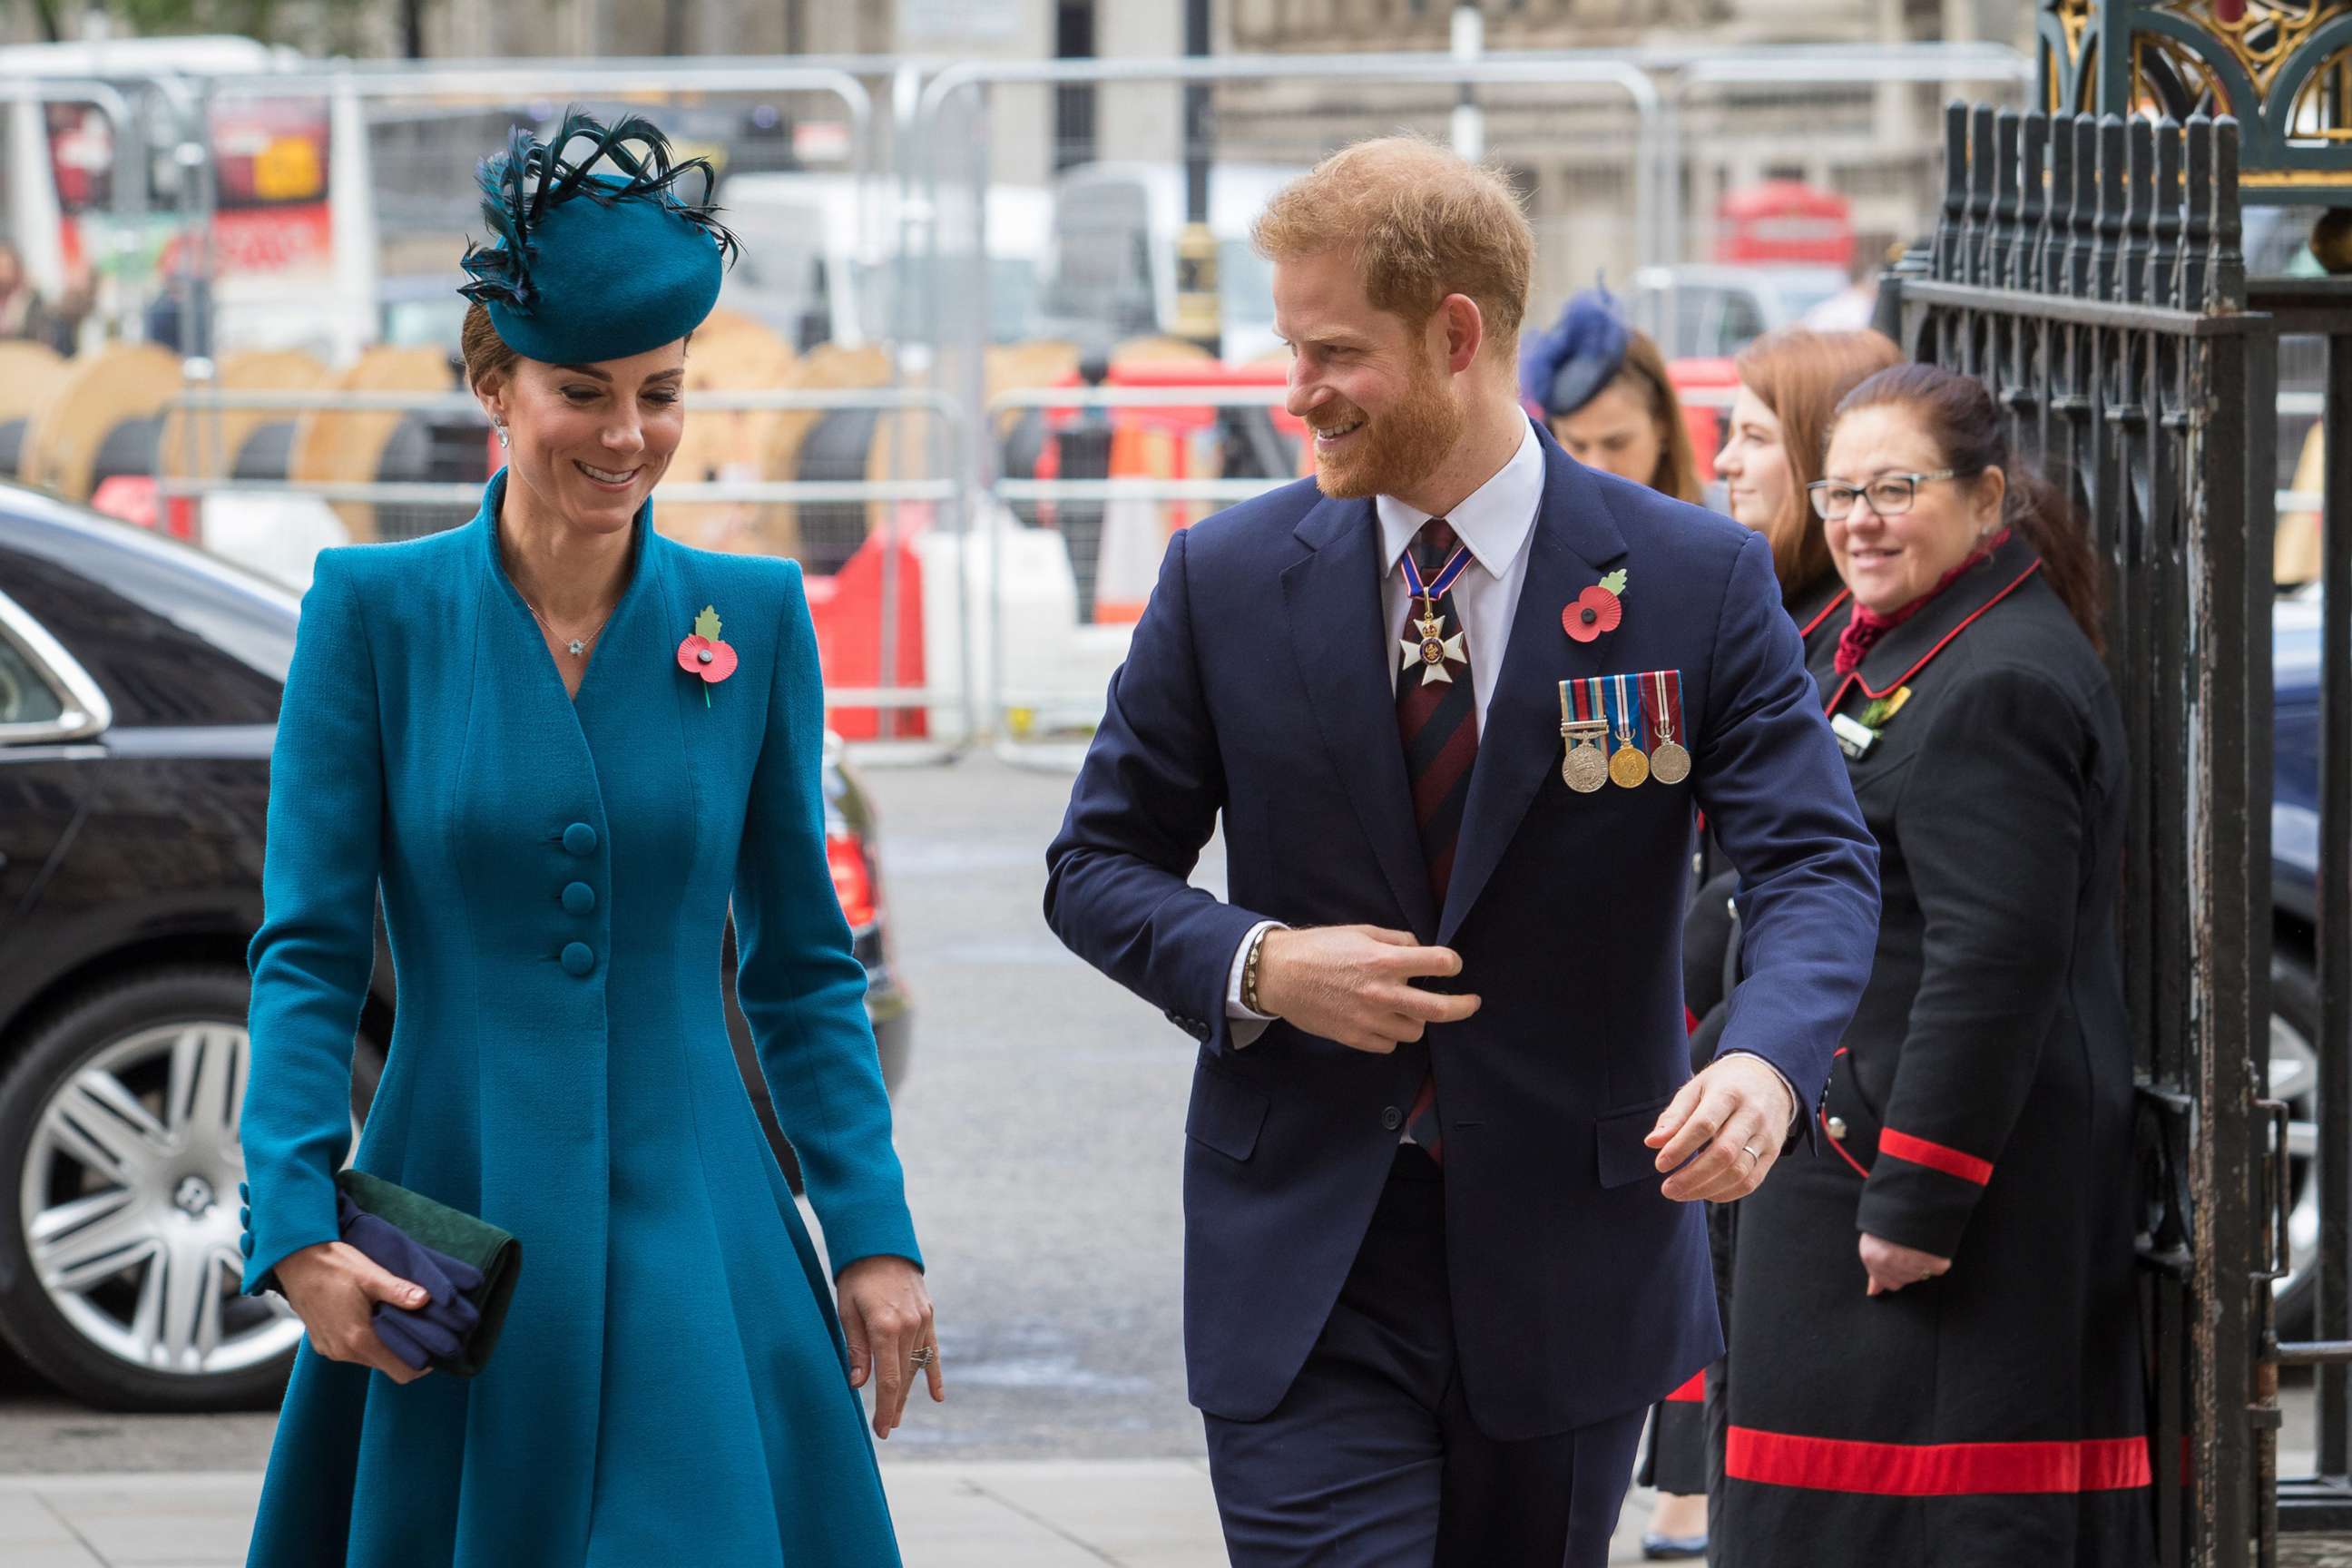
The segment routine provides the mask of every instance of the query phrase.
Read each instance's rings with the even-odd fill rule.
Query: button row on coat
[[[566,851],[576,858],[585,858],[594,853],[600,838],[593,825],[577,821],[565,828],[561,838]],[[592,973],[595,966],[595,954],[584,942],[572,942],[562,950],[559,962],[567,974],[583,978]],[[596,908],[595,889],[583,881],[573,881],[563,888],[561,897],[562,907],[572,915],[586,915]]]
[[[250,1187],[248,1183],[241,1181],[238,1184],[238,1194],[240,1200],[240,1220],[243,1230],[240,1239],[240,1250],[245,1257],[251,1258],[254,1248],[254,1240],[251,1231]]]

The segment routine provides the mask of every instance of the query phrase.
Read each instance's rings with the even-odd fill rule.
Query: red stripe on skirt
[[[1988,1184],[1994,1167],[1991,1163],[1961,1151],[1887,1128],[1879,1134],[1878,1152],[1981,1185]]]
[[[1728,1478],[1770,1485],[1859,1494],[1910,1497],[2083,1492],[2130,1489],[2150,1485],[2151,1468],[2145,1437],[1930,1445],[1881,1443],[1803,1436],[1733,1426],[1727,1434],[1725,1466]]]

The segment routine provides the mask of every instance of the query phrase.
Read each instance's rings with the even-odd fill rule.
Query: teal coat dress
[[[283,1568],[570,1568],[682,1561],[751,1568],[869,1568],[899,1561],[824,1272],[742,1088],[724,1024],[720,942],[731,897],[740,951],[738,996],[836,1268],[873,1254],[919,1259],[856,962],[825,860],[821,791],[822,698],[816,644],[796,563],[699,552],[655,533],[649,504],[635,520],[630,580],[572,700],[496,545],[502,471],[470,525],[422,540],[323,552],[304,606],[273,754],[262,926],[250,946],[252,1062],[241,1127],[248,1170],[247,1289],[261,1289],[285,1255],[337,1236],[333,1175],[350,1144],[349,1070],[381,886],[398,984],[397,1022],[356,1165],[508,1228],[522,1244],[520,1280],[491,1363],[473,1381],[436,1373],[404,1386],[365,1368],[297,1353],[248,1561]],[[740,665],[714,685],[679,668],[676,649],[709,605]]]

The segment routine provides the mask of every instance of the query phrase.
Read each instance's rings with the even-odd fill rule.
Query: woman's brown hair
[[[467,390],[478,388],[484,378],[509,370],[521,356],[499,336],[486,306],[478,300],[470,303],[465,313],[460,334],[460,349]]]
[[[1989,390],[1977,379],[1937,365],[1905,363],[1869,376],[1839,400],[1831,426],[1852,411],[1890,405],[1910,414],[1960,482],[1972,479],[1992,468],[2001,468],[2006,482],[2002,521],[2024,538],[2041,558],[2042,575],[2095,647],[2104,651],[2102,584],[2098,562],[2081,518],[2061,490],[2032,466],[2016,463]]]
[[[1661,351],[1648,335],[1635,329],[1628,331],[1622,368],[1611,385],[1624,385],[1645,404],[1660,433],[1660,455],[1656,468],[1647,481],[1651,489],[1694,504],[1703,500],[1704,487],[1686,421]]]
[[[1822,331],[1790,326],[1758,337],[1742,349],[1734,361],[1738,378],[1778,419],[1790,482],[1787,499],[1764,528],[1784,597],[1798,594],[1833,569],[1822,529],[1812,512],[1806,487],[1820,477],[1833,411],[1844,396],[1867,377],[1900,362],[1901,353],[1893,341],[1873,330]]]

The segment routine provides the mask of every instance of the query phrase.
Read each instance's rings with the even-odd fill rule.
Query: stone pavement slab
[[[1223,1568],[1224,1559],[1206,1466],[1197,1459],[1156,1460],[957,1462],[917,1460],[886,1461],[883,1470],[907,1568]],[[240,1568],[262,1480],[258,1472],[118,1473],[0,1476],[0,1563],[10,1568]],[[1636,1563],[1638,1532],[1647,1500],[1630,1498],[1612,1562]]]

